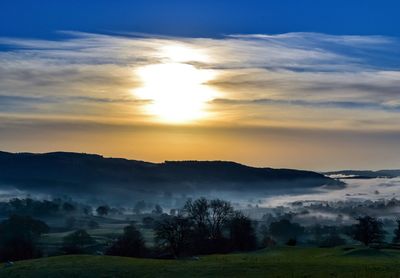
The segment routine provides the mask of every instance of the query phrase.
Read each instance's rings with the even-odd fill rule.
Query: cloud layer
[[[102,126],[118,128],[123,127],[146,129],[156,126],[163,129],[143,108],[152,100],[138,99],[132,92],[143,85],[136,71],[143,66],[169,62],[172,58],[181,63],[192,65],[200,70],[212,70],[216,76],[207,83],[219,94],[207,103],[207,110],[213,117],[190,124],[211,129],[224,129],[241,128],[256,136],[259,129],[268,130],[276,128],[290,130],[294,135],[299,130],[309,130],[322,133],[332,129],[338,138],[345,132],[356,132],[370,134],[382,134],[383,139],[379,144],[391,139],[383,134],[400,134],[400,41],[395,38],[376,36],[337,36],[313,33],[291,33],[279,35],[233,35],[218,39],[202,38],[186,38],[127,35],[123,36],[64,32],[65,38],[55,41],[24,39],[0,38],[0,128],[3,134],[13,134],[17,125],[29,135],[28,126],[42,128],[52,122],[66,128],[89,125],[101,130]],[[173,48],[182,48],[177,57],[165,54]],[[2,147],[12,149],[17,146],[4,143]],[[64,145],[60,142],[55,148],[62,149]],[[8,143],[12,135],[7,135]],[[78,132],[72,129],[71,134]]]

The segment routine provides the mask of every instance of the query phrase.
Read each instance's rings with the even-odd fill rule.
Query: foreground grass
[[[381,251],[360,248],[351,250],[346,250],[342,248],[324,249],[316,248],[282,247],[257,252],[237,254],[204,256],[197,260],[163,260],[139,259],[116,257],[83,255],[79,256],[63,256],[16,262],[14,266],[6,268],[0,266],[0,277],[59,277],[162,277],[400,277],[400,252],[387,250]]]

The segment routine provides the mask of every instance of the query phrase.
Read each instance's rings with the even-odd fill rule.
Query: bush
[[[288,246],[296,246],[297,244],[297,240],[294,238],[292,238],[290,239],[286,242],[287,247]]]
[[[264,235],[262,239],[261,246],[264,248],[276,246],[276,242],[273,238],[266,234],[267,235]]]
[[[96,242],[93,239],[85,230],[81,229],[80,229],[68,235],[63,238],[63,245],[62,249],[65,253],[70,254],[80,254],[85,253],[85,248],[94,243]]]
[[[291,239],[296,239],[304,233],[304,227],[301,226],[297,223],[293,223],[286,219],[285,219],[280,220],[275,222],[272,222],[269,227],[269,231],[270,235],[279,240],[282,242],[286,242],[286,243]]]

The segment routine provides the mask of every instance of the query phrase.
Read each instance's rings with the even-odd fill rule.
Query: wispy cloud
[[[298,130],[358,130],[364,132],[400,132],[400,41],[396,38],[377,36],[338,36],[314,33],[293,33],[278,35],[231,35],[219,39],[203,38],[183,38],[134,34],[128,35],[107,35],[72,32],[64,32],[64,39],[50,41],[28,39],[0,38],[0,122],[2,127],[25,121],[31,125],[52,121],[62,125],[68,122],[68,129],[74,121],[78,127],[97,122],[97,127],[112,125],[153,126],[152,118],[142,109],[152,101],[145,98],[138,99],[132,92],[143,85],[136,69],[151,64],[166,63],[171,58],[165,55],[169,47],[179,46],[188,49],[190,55],[179,53],[183,63],[191,65],[200,70],[207,69],[212,70],[216,76],[206,84],[219,92],[208,104],[207,109],[216,116],[200,122],[201,126],[274,128],[278,127],[291,129],[299,134]]]
[[[58,41],[0,38],[0,44],[7,46],[7,50],[0,52],[0,113],[34,111],[39,114],[78,114],[96,116],[100,118],[113,117],[129,117],[140,121],[142,101],[135,99],[131,92],[141,84],[134,70],[144,65],[166,62],[160,49],[169,45],[183,45],[208,57],[204,60],[185,61],[199,68],[212,69],[217,72],[216,79],[208,82],[222,93],[219,98],[242,103],[247,107],[235,107],[238,118],[248,114],[251,105],[285,106],[289,114],[291,108],[286,106],[302,106],[316,114],[323,108],[348,110],[347,116],[332,114],[330,121],[352,121],[365,117],[360,113],[350,113],[354,109],[387,111],[388,115],[382,118],[377,113],[375,121],[384,125],[389,113],[391,118],[400,119],[398,112],[398,100],[400,93],[400,42],[394,38],[378,36],[339,36],[311,33],[293,33],[278,35],[232,35],[221,39],[138,36],[127,37],[73,32],[65,32],[66,38]],[[217,113],[226,111],[223,106],[228,102],[212,101],[210,109]],[[257,113],[257,108],[251,112],[259,121],[266,116],[263,110]],[[296,125],[308,119],[298,115]],[[292,109],[295,114],[300,110],[296,107]]]

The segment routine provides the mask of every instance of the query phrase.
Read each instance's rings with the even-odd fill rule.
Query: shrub
[[[96,243],[95,242],[91,236],[84,230],[80,229],[68,235],[63,238],[63,245],[62,249],[65,253],[70,254],[80,254],[85,252],[85,248],[94,243]]]

